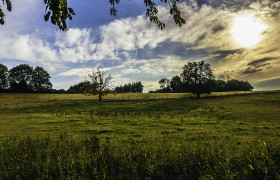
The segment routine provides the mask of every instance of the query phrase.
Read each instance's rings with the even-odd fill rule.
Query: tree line
[[[249,91],[253,90],[253,86],[247,81],[245,81],[233,79],[227,81],[221,80],[217,80],[213,79],[213,82],[214,86],[213,91],[218,92],[238,91]],[[161,88],[154,91],[150,91],[150,93],[184,93],[188,92],[188,90],[187,85],[182,82],[180,77],[177,75],[170,79],[172,80],[166,78],[162,78],[159,82]]]
[[[112,77],[105,72],[98,69],[92,71],[92,74],[89,74],[89,80],[73,85],[66,91],[62,89],[58,90],[52,89],[52,85],[50,81],[50,75],[43,68],[38,66],[34,68],[26,64],[22,64],[12,68],[9,71],[8,68],[2,64],[0,64],[0,92],[13,92],[28,93],[32,92],[45,93],[43,92],[52,93],[83,93],[89,95],[98,95],[100,101],[105,94],[112,93],[142,93],[144,87],[140,81],[130,83],[115,87],[111,86],[111,81]],[[179,75],[172,77],[171,80],[167,78],[163,78],[159,81],[160,89],[154,91],[150,91],[150,93],[184,93],[188,92],[196,94],[198,99],[201,94],[210,93],[214,91],[222,92],[227,91],[249,91],[253,90],[253,86],[248,81],[236,80],[232,79],[227,81],[221,80],[217,80],[213,74],[210,64],[201,61],[199,62],[190,62],[183,67],[183,72]]]
[[[190,62],[183,67],[183,72],[179,75],[172,77],[171,80],[167,78],[163,78],[159,81],[160,89],[154,91],[150,91],[150,93],[183,93],[190,92],[196,94],[199,99],[200,94],[210,93],[214,91],[220,92],[233,91],[249,91],[253,90],[253,86],[247,81],[237,80],[234,79],[226,81],[222,80],[217,80],[213,74],[210,64],[204,62],[203,60],[199,62]]]
[[[143,87],[144,87],[141,82],[142,81],[138,81],[134,82],[118,86],[112,89],[116,93],[143,93]],[[73,85],[71,85],[65,93],[83,93],[85,84],[87,82],[80,82],[80,83]]]
[[[0,92],[24,93],[32,93],[30,92],[42,93],[51,92],[52,88],[52,83],[50,82],[50,78],[51,78],[48,72],[41,67],[38,66],[34,68],[26,64],[22,64],[12,68],[9,70],[5,65],[1,64],[0,65]]]
[[[130,83],[115,87],[115,91],[118,93],[143,93],[143,87],[144,87],[140,81],[136,82],[134,82]]]

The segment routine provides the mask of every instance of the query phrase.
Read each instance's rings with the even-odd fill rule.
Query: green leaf
[[[110,10],[110,14],[114,16],[116,16],[117,10],[116,11],[115,7],[112,7]]]
[[[10,11],[11,11],[12,8],[10,0],[6,0],[7,10]]]
[[[68,8],[68,10],[70,14],[74,14],[74,12],[72,8]]]
[[[44,15],[45,22],[46,21],[48,21],[51,14],[50,10],[48,13]]]

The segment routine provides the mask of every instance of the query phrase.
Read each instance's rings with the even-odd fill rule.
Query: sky
[[[28,0],[20,1],[12,0],[13,11],[5,13],[5,25],[0,26],[0,63],[6,65],[9,69],[20,64],[28,64],[34,67],[41,66],[51,74],[51,81],[54,89],[67,89],[71,86],[84,80],[92,70],[98,68],[111,74],[114,87],[130,82],[141,81],[145,92],[159,88],[158,81],[163,78],[170,78],[183,72],[182,67],[189,62],[198,61],[205,61],[210,64],[214,73],[217,78],[226,80],[233,79],[248,81],[258,90],[269,90],[280,89],[280,2],[275,0],[188,0],[180,1],[178,6],[186,23],[181,27],[175,24],[169,13],[169,7],[162,3],[156,1],[159,12],[158,16],[160,20],[166,24],[166,28],[162,31],[145,16],[145,5],[142,0],[122,0],[116,7],[118,12],[116,17],[109,15],[110,4],[103,0],[68,0],[69,6],[73,8],[76,14],[72,21],[68,21],[68,31],[64,32],[59,30],[49,22],[44,22],[44,5],[43,0]]]

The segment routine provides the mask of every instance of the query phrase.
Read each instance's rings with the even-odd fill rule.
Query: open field
[[[280,115],[279,109],[280,105],[280,93],[274,93],[270,94],[257,94],[237,96],[219,97],[203,98],[199,99],[187,98],[190,94],[161,94],[162,97],[169,97],[169,99],[158,98],[161,96],[154,95],[155,99],[145,99],[146,94],[120,94],[116,97],[122,100],[111,100],[105,99],[104,102],[98,103],[96,97],[76,94],[72,95],[26,94],[0,94],[0,117],[1,121],[0,132],[0,137],[4,138],[12,136],[20,137],[29,136],[40,136],[46,134],[58,134],[66,132],[75,136],[87,135],[93,133],[114,138],[126,136],[141,137],[152,134],[156,136],[163,134],[169,134],[173,136],[191,136],[199,134],[209,136],[235,136],[243,138],[255,138],[267,135],[273,136],[279,133],[280,127],[279,119]],[[138,98],[142,100],[132,100]]]
[[[187,178],[196,179],[200,178],[205,179],[260,178],[279,179],[280,165],[280,93],[273,93],[247,94],[233,96],[211,97],[206,97],[199,99],[190,98],[191,94],[125,94],[111,95],[104,98],[104,102],[98,103],[96,97],[79,95],[19,94],[0,94],[0,178],[29,178],[33,179],[37,177],[45,179],[54,178],[61,178],[120,179],[128,177],[132,179],[183,179]]]

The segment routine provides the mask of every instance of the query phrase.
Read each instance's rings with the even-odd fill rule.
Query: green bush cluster
[[[280,179],[280,143],[272,139],[264,141],[258,140],[248,142],[231,139],[204,139],[191,141],[183,138],[171,138],[167,135],[159,138],[139,139],[127,138],[121,143],[117,143],[108,139],[101,139],[96,136],[92,136],[81,139],[76,139],[65,134],[62,134],[58,137],[30,138],[2,140],[0,144],[0,179],[214,179]]]

